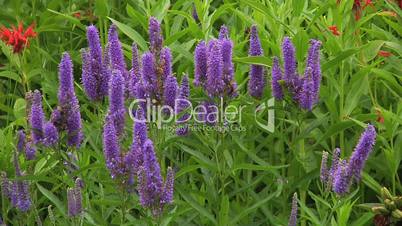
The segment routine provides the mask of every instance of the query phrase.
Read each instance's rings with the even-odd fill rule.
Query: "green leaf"
[[[20,98],[16,100],[14,104],[14,115],[16,119],[24,118],[25,117],[25,113],[26,103],[25,99],[21,98]]]
[[[265,66],[270,67],[271,63],[272,65],[272,61],[270,58],[262,56],[250,56],[246,57],[241,57],[233,58],[233,61],[241,63],[249,64],[253,64]]]
[[[230,224],[228,224],[229,218],[229,212],[230,206],[229,197],[227,195],[223,195],[221,199],[221,202],[219,214],[219,225],[222,226],[226,226]]]
[[[21,79],[19,75],[16,73],[12,71],[3,71],[1,72],[0,73],[0,77],[7,78],[11,79],[19,83],[21,83]]]
[[[66,217],[66,211],[65,207],[61,201],[50,191],[43,187],[38,183],[36,183],[37,186],[39,190],[45,196],[58,208],[61,214],[65,217]]]
[[[120,22],[112,18],[108,17],[119,29],[131,39],[135,42],[140,46],[143,51],[148,50],[148,48],[147,43],[139,33],[127,25]]]

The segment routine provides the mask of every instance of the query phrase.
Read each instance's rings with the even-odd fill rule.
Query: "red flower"
[[[338,30],[337,26],[335,25],[331,26],[328,27],[328,28],[332,33],[333,35],[338,36],[341,34]]]
[[[75,12],[74,11],[73,16],[79,19],[81,19],[81,12],[79,11]]]
[[[29,38],[36,37],[36,34],[37,35],[33,29],[34,25],[30,25],[24,32],[23,24],[19,22],[18,28],[15,28],[13,25],[11,30],[3,26],[0,29],[0,39],[8,45],[13,47],[13,52],[16,53],[20,53],[25,47],[29,45]]]
[[[374,5],[374,3],[370,0],[365,0],[365,5],[364,3],[363,9],[364,9],[369,6],[373,8],[375,8]]]
[[[380,50],[378,53],[378,55],[384,57],[388,57],[392,55],[392,53],[387,51]]]

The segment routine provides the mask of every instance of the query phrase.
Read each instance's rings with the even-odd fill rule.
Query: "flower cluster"
[[[1,185],[2,193],[3,197],[8,197],[12,205],[18,209],[23,212],[27,212],[30,208],[32,203],[31,200],[29,190],[29,185],[28,181],[22,180],[18,180],[19,176],[20,177],[24,176],[24,174],[21,170],[19,165],[18,154],[17,152],[14,152],[14,163],[16,178],[17,180],[11,181],[8,179],[6,173],[4,172],[1,173]]]
[[[82,193],[81,189],[83,188],[83,183],[81,179],[79,178],[77,178],[75,182],[75,184],[73,188],[68,188],[67,191],[67,198],[68,212],[68,216],[71,217],[76,217],[81,215],[83,211],[82,202]]]
[[[234,79],[234,66],[232,60],[233,43],[229,38],[227,27],[222,26],[219,35],[219,39],[213,39],[208,42],[202,41],[196,46],[194,55],[195,71],[194,86],[200,86],[205,89],[209,97],[235,97],[238,95],[237,90],[237,84]]]
[[[332,165],[330,169],[327,168],[327,160],[328,154],[327,152],[323,152],[321,168],[321,174],[320,178],[323,183],[332,188],[335,193],[342,195],[348,192],[351,185],[353,181],[358,182],[360,181],[361,175],[366,161],[374,146],[376,138],[376,132],[374,126],[369,124],[361,136],[358,143],[355,148],[351,156],[348,161],[340,159],[340,149],[337,148],[333,153],[332,161]]]
[[[109,77],[110,73],[104,61],[104,57],[102,53],[102,47],[100,42],[98,30],[95,26],[91,25],[92,26],[87,27],[87,37],[89,49],[82,49],[82,81],[84,90],[89,98],[94,101],[98,101],[103,99],[108,93],[108,87]]]
[[[321,72],[319,52],[321,44],[321,42],[316,40],[310,40],[310,46],[306,62],[306,66],[303,77],[299,76],[297,69],[297,64],[295,56],[295,47],[289,38],[285,37],[282,44],[283,62],[283,74],[280,67],[278,58],[274,57],[272,69],[272,95],[278,100],[282,100],[284,97],[284,88],[291,94],[294,101],[298,103],[301,108],[311,111],[313,106],[317,103],[321,79]]]
[[[0,29],[0,39],[8,45],[13,47],[13,52],[16,53],[21,53],[23,49],[29,45],[29,39],[35,37],[37,35],[34,30],[34,25],[30,25],[24,32],[23,24],[19,22],[18,28],[15,28],[13,25],[11,30],[3,26]]]
[[[248,85],[248,93],[252,96],[256,98],[261,98],[266,84],[266,79],[264,73],[264,67],[261,65],[252,65],[254,64],[250,65],[249,77],[250,79]],[[262,56],[263,54],[263,50],[261,46],[260,40],[258,36],[258,33],[256,25],[251,26],[250,44],[249,51],[249,56]]]
[[[154,215],[159,215],[163,209],[164,205],[173,201],[173,195],[174,173],[169,166],[165,182],[163,182],[153,143],[147,136],[147,126],[145,122],[143,109],[140,106],[135,113],[133,129],[133,139],[131,147],[129,151],[125,152],[121,149],[117,133],[113,119],[108,115],[105,122],[103,134],[103,145],[106,165],[110,172],[113,179],[119,179],[124,186],[132,184],[133,177],[137,177],[138,181],[137,189],[140,197],[141,205],[146,208],[151,208]]]

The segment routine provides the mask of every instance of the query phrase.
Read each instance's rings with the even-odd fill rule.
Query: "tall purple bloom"
[[[60,112],[59,118],[59,122],[56,122],[52,119],[53,124],[59,127],[59,131],[65,129],[67,132],[67,138],[68,136],[67,144],[70,146],[74,146],[78,148],[80,145],[83,137],[82,132],[80,109],[77,97],[76,97],[73,84],[73,67],[71,59],[68,53],[64,53],[61,61],[59,65],[59,77],[60,83],[58,92],[59,106],[59,110],[56,110]]]
[[[221,46],[218,40],[213,40],[209,42],[208,52],[207,67],[207,78],[206,89],[209,95],[212,96],[222,96],[224,87],[223,78],[223,62],[221,50]]]
[[[26,142],[25,147],[25,156],[27,160],[31,160],[35,159],[36,151],[36,147],[31,141],[27,141],[29,142]]]
[[[13,181],[13,188],[11,192],[11,197],[13,205],[17,207],[20,211],[24,212],[28,211],[31,205],[31,201],[29,191],[29,185],[28,181],[22,180],[17,180]],[[15,151],[14,156],[14,164],[16,175],[17,178],[25,175],[21,172],[21,171],[18,160],[18,155]]]
[[[103,130],[103,149],[107,168],[109,169],[111,176],[113,179],[120,175],[122,171],[121,166],[121,160],[120,147],[117,135],[115,128],[113,119],[109,116],[106,116],[105,122]]]
[[[7,177],[7,173],[3,171],[0,172],[1,188],[1,192],[3,193],[1,193],[3,197],[9,197],[11,193],[11,191],[10,187],[11,183]]]
[[[42,141],[43,137],[43,130],[44,118],[45,118],[42,106],[42,98],[41,93],[37,90],[35,90],[33,95],[33,99],[31,108],[30,121],[32,132],[32,138],[35,144],[39,143]]]
[[[297,193],[294,193],[292,200],[292,206],[291,213],[289,219],[288,226],[296,226],[297,224],[297,214],[298,210],[297,199]]]
[[[233,44],[231,40],[227,39],[220,40],[220,41],[223,65],[223,75],[225,94],[229,96],[230,97],[235,97],[238,95],[237,92],[237,86],[236,82],[233,77],[234,77],[234,65],[232,61],[232,54]]]
[[[145,113],[146,111],[147,104],[145,100],[148,96],[146,90],[146,88],[142,80],[140,80],[135,86],[135,90],[134,88],[135,94],[135,98],[139,100],[142,100],[139,104],[144,111]]]
[[[167,170],[167,172],[165,182],[164,184],[160,202],[162,203],[160,204],[164,204],[168,203],[168,204],[172,203],[173,199],[174,183],[174,172],[172,168],[170,166]]]
[[[175,104],[175,100],[177,95],[178,89],[178,84],[175,76],[168,76],[166,80],[165,79],[164,90],[164,105],[168,106],[172,108],[172,110],[174,110]],[[169,109],[166,109],[165,113],[169,114]]]
[[[172,76],[172,55],[170,50],[168,47],[164,47],[161,51],[159,63],[160,68],[161,66],[162,72],[162,81],[165,81],[168,76]]]
[[[142,61],[142,73],[144,85],[146,88],[148,92],[150,97],[155,97],[156,94],[157,96],[158,87],[158,83],[157,72],[155,66],[155,59],[154,55],[150,52],[147,52],[143,54]]]
[[[189,120],[190,114],[188,113],[184,113],[190,105],[191,104],[188,99],[189,99],[189,94],[190,94],[188,77],[186,74],[182,79],[181,85],[180,88],[179,93],[175,102],[175,110],[176,116],[179,116],[177,123],[179,127],[178,129],[177,127],[176,134],[182,136],[189,134],[188,133],[188,125],[185,123]]]
[[[309,66],[306,70],[306,73],[304,77],[303,78],[303,86],[301,92],[301,93],[296,94],[299,95],[298,100],[299,98],[301,108],[311,111],[314,103],[315,94],[314,91],[314,82],[312,76],[312,70]]]
[[[158,56],[162,48],[163,44],[163,37],[161,33],[160,23],[159,23],[155,17],[151,17],[149,21],[149,33],[150,49],[152,53],[156,54],[156,56]]]
[[[145,142],[148,138],[147,133],[147,128],[146,121],[142,107],[138,107],[136,111],[135,116],[133,130],[133,140],[131,148],[131,154],[133,157],[133,166],[134,170],[138,170],[141,165],[142,167],[144,157],[143,156],[143,147]]]
[[[333,182],[333,181],[338,168],[339,162],[341,151],[339,148],[336,148],[333,152],[332,158],[332,162],[331,167],[329,171],[329,178],[328,182],[331,187]]]
[[[329,171],[328,170],[327,164],[328,156],[328,152],[324,151],[322,154],[321,168],[320,171],[320,179],[322,183],[326,184],[328,180]]]
[[[68,188],[67,191],[67,198],[68,212],[68,216],[71,217],[76,217],[82,214],[82,201],[81,184],[81,179],[79,178],[77,178],[75,184],[76,185],[72,188]]]
[[[17,148],[18,152],[22,152],[24,150],[26,139],[26,135],[24,131],[24,130],[20,129],[22,130],[18,130],[17,135]]]
[[[347,171],[347,164],[346,160],[340,160],[336,171],[334,176],[333,183],[333,191],[339,195],[343,195],[349,191],[349,189],[351,181],[351,176]]]
[[[44,135],[43,144],[48,147],[56,144],[59,138],[57,129],[52,122],[48,121],[44,126]]]
[[[264,71],[264,67],[260,65],[256,65],[252,64],[254,65],[250,65],[250,69],[249,76],[250,79],[248,85],[248,91],[250,95],[256,98],[260,98],[262,97],[266,81],[265,80]],[[251,26],[250,44],[249,51],[249,56],[262,56],[263,54],[263,50],[261,46],[260,40],[258,36],[258,33],[256,25]]]
[[[229,38],[229,34],[228,29],[225,25],[222,25],[220,29],[219,36],[219,40],[227,39]]]
[[[111,77],[109,88],[109,107],[108,114],[113,119],[116,131],[119,137],[122,134],[124,130],[125,115],[124,96],[124,79],[120,71],[116,70],[114,70]]]
[[[282,100],[284,96],[281,84],[278,82],[282,80],[282,72],[280,67],[278,58],[276,57],[273,58],[272,73],[272,95],[278,100]]]
[[[376,139],[376,133],[374,125],[368,124],[367,127],[361,136],[358,143],[353,152],[349,160],[349,162],[346,171],[347,169],[347,174],[354,178],[356,182],[360,181],[361,175],[362,172],[366,161],[369,155],[373,149]]]
[[[313,83],[314,83],[313,94],[314,103],[317,102],[318,98],[319,89],[321,80],[321,76],[320,55],[320,50],[321,42],[317,40],[312,39],[311,41],[310,39],[310,46],[308,54],[306,66],[306,70],[310,67],[312,71],[311,72]]]
[[[125,87],[128,87],[129,83],[129,74],[127,70],[126,64],[123,53],[121,44],[119,39],[116,25],[113,24],[109,29],[108,38],[108,43],[109,53],[111,68],[113,70],[119,70],[124,79],[125,83]]]
[[[201,41],[196,47],[195,49],[194,58],[195,67],[194,84],[196,86],[200,86],[200,85],[204,86],[207,78],[207,47],[205,42]]]
[[[88,96],[92,100],[99,100],[107,95],[108,80],[108,76],[105,72],[106,66],[102,60],[102,49],[97,28],[92,25],[87,27],[87,37],[89,49],[88,51],[83,51],[82,54],[83,61],[82,74],[82,78],[84,89]]]
[[[140,198],[140,202],[143,207],[153,207],[154,214],[159,210],[159,206],[155,206],[159,204],[159,198],[162,193],[163,185],[159,164],[157,160],[152,141],[148,139],[145,143],[143,149],[144,159],[144,163],[139,172],[138,177],[138,190]]]
[[[289,37],[285,37],[282,44],[282,48],[284,63],[284,79],[287,84],[288,85],[293,83],[294,81],[293,80],[297,75],[296,67],[295,48]]]

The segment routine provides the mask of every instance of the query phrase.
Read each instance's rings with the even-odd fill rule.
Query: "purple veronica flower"
[[[25,156],[27,160],[31,160],[35,159],[36,152],[36,148],[34,144],[30,141],[28,141],[27,143],[26,141],[25,148]]]
[[[229,34],[228,29],[225,25],[222,25],[220,29],[219,36],[219,40],[227,39],[229,38]]]
[[[17,207],[20,211],[24,212],[28,211],[31,205],[31,201],[29,193],[29,186],[28,181],[20,180],[14,180],[13,183],[11,193],[11,197],[13,205]],[[14,164],[16,175],[17,178],[22,176],[24,175],[21,171],[18,160],[18,155],[15,151],[14,156]]]
[[[311,41],[310,39],[310,46],[307,59],[306,68],[306,70],[309,66],[312,70],[312,79],[314,83],[314,86],[313,91],[314,95],[313,100],[314,98],[314,103],[317,102],[318,98],[319,89],[321,80],[321,76],[320,55],[320,50],[321,42],[317,40],[312,39]]]
[[[81,50],[82,60],[82,82],[85,93],[86,93],[90,100],[98,100],[99,96],[98,97],[97,87],[98,83],[97,80],[92,71],[92,67],[91,63],[92,61],[91,57],[90,52],[84,49]]]
[[[107,75],[105,73],[106,66],[102,61],[102,49],[97,28],[92,25],[87,27],[87,38],[89,47],[89,51],[83,51],[82,56],[83,60],[82,77],[84,89],[88,96],[92,100],[99,100],[107,95],[108,79]]]
[[[125,115],[124,96],[124,79],[120,71],[116,70],[114,70],[111,77],[109,88],[109,107],[108,114],[112,118],[113,118],[116,131],[118,135],[119,136],[123,134],[124,130]]]
[[[10,187],[11,183],[8,179],[7,177],[7,173],[3,171],[1,171],[0,177],[1,181],[1,185],[2,195],[4,197],[10,197],[11,191]]]
[[[314,82],[312,79],[312,69],[308,67],[306,70],[306,73],[304,77],[303,78],[303,86],[301,92],[300,94],[299,92],[299,99],[301,108],[311,111],[314,103],[315,94],[314,91]]]
[[[194,3],[192,5],[192,16],[196,23],[199,23],[200,22],[198,14]]]
[[[331,167],[329,171],[329,176],[328,183],[331,187],[333,182],[333,181],[338,168],[340,156],[341,150],[338,148],[336,148],[333,152],[332,158],[332,162]]]
[[[262,97],[266,81],[265,80],[264,71],[264,67],[260,65],[250,65],[250,69],[249,76],[250,79],[248,85],[248,91],[250,95],[256,98],[260,98]],[[256,25],[251,26],[250,44],[249,51],[249,56],[262,56],[263,54],[263,50],[261,46],[260,40],[258,36],[258,33]]]
[[[71,188],[67,189],[68,209],[68,215],[71,217],[75,217],[81,215],[83,210],[82,207],[82,194],[81,190],[82,186],[82,180],[79,178],[77,178],[75,182],[75,184],[74,188]]]
[[[121,162],[120,147],[113,120],[110,116],[106,116],[105,122],[103,130],[103,149],[107,168],[108,168],[110,172],[113,179],[120,175],[122,169],[121,168]]]
[[[160,199],[161,204],[172,203],[173,199],[174,183],[174,172],[171,167],[168,167],[165,181],[162,194],[161,197],[161,201]]]
[[[320,173],[320,178],[321,182],[325,184],[326,183],[328,182],[328,178],[329,172],[327,167],[328,153],[329,152],[324,151],[322,154],[321,168]]]
[[[125,87],[128,87],[129,83],[129,74],[127,70],[121,44],[119,39],[116,25],[113,24],[109,29],[108,40],[109,55],[110,59],[111,69],[114,70],[119,70],[124,79],[125,83]]]
[[[148,139],[145,143],[143,148],[144,160],[144,164],[140,168],[138,176],[139,183],[138,184],[138,190],[140,198],[140,202],[143,207],[151,207],[160,209],[155,205],[159,205],[159,198],[162,193],[163,184],[159,164],[157,160],[152,141]],[[155,214],[155,209],[153,209],[153,210]]]
[[[160,24],[155,17],[151,17],[149,21],[149,32],[150,48],[151,52],[157,55],[158,56],[162,48],[163,44],[163,38],[161,32]]]
[[[297,214],[298,210],[297,199],[297,193],[294,193],[292,200],[292,206],[291,213],[289,219],[288,226],[296,226],[297,224]]]
[[[223,91],[224,87],[223,78],[223,61],[221,51],[221,46],[218,40],[211,40],[209,43],[208,51],[207,68],[207,78],[206,89],[209,95],[212,96],[222,96]]]
[[[57,143],[58,139],[59,138],[57,129],[52,122],[48,121],[44,126],[44,137],[43,142],[44,146],[48,146],[47,147],[55,145]]]
[[[347,171],[347,164],[346,160],[340,160],[336,171],[334,176],[333,183],[333,191],[339,195],[343,195],[349,191],[350,184],[351,180],[351,176]]]
[[[175,101],[178,90],[178,84],[175,76],[168,76],[166,80],[165,79],[164,90],[164,105],[169,106],[174,110],[175,105]],[[164,109],[166,110],[165,113],[169,114],[169,109]]]
[[[70,146],[74,146],[78,148],[80,145],[83,137],[82,132],[80,109],[77,97],[76,97],[73,85],[73,67],[71,59],[68,53],[64,53],[61,61],[59,65],[59,76],[60,84],[58,92],[59,105],[59,109],[60,115],[54,115],[56,116],[60,116],[59,122],[55,122],[53,117],[52,120],[53,124],[60,127],[58,129],[66,129],[68,139],[67,144]]]
[[[282,87],[279,81],[282,80],[282,72],[280,67],[278,58],[276,57],[273,58],[272,75],[272,95],[278,100],[282,100],[284,96],[282,89]]]
[[[289,85],[293,83],[293,79],[297,76],[296,66],[295,49],[295,48],[289,37],[285,37],[282,44],[282,48],[284,63],[284,79],[287,85]]]
[[[162,69],[162,81],[165,81],[168,76],[172,76],[172,55],[170,50],[168,47],[164,47],[161,51],[159,64]]]
[[[133,165],[135,170],[138,170],[141,165],[142,167],[144,158],[143,155],[143,147],[145,142],[148,138],[147,133],[147,127],[143,109],[139,106],[135,114],[135,117],[133,129],[133,140],[131,148],[131,154],[133,155],[134,159]]]
[[[195,75],[194,84],[196,86],[200,86],[200,85],[204,86],[207,78],[207,47],[205,42],[203,41],[202,41],[196,46],[194,56],[195,70],[194,77]]]
[[[185,75],[182,80],[178,96],[175,102],[175,111],[176,115],[180,115],[177,124],[179,124],[179,128],[176,130],[176,134],[180,136],[183,136],[188,134],[188,125],[185,123],[189,120],[190,114],[188,113],[184,113],[183,115],[183,112],[187,110],[188,107],[190,107],[189,96],[190,92],[189,87],[188,75]]]
[[[136,85],[134,91],[135,89],[135,98],[139,100],[144,100],[139,103],[144,112],[146,112],[147,106],[145,99],[147,98],[147,94],[145,85],[144,85],[142,80],[140,80]]]
[[[366,161],[369,155],[373,149],[376,139],[376,133],[374,125],[368,124],[367,127],[361,136],[358,143],[353,152],[349,160],[349,162],[346,171],[347,169],[347,174],[354,178],[356,182],[360,181],[361,175],[362,172]]]
[[[150,52],[145,52],[142,58],[142,72],[144,85],[146,88],[151,97],[152,97],[157,94],[158,86],[157,87],[158,80],[156,72],[154,55]]]
[[[233,77],[234,75],[234,66],[232,60],[232,54],[233,44],[231,40],[227,39],[223,39],[221,40],[220,41],[221,45],[221,49],[223,65],[223,76],[225,87],[225,94],[226,94],[231,97],[235,97],[238,95],[237,92],[237,86],[236,82]]]
[[[18,130],[17,135],[17,148],[18,152],[22,152],[24,150],[26,139],[26,135],[24,131],[24,130],[20,129],[22,130]]]
[[[33,99],[31,109],[30,121],[32,132],[32,138],[35,144],[39,143],[42,141],[43,137],[43,131],[44,117],[45,119],[44,113],[42,107],[42,98],[41,93],[37,90],[35,90],[33,95]]]

